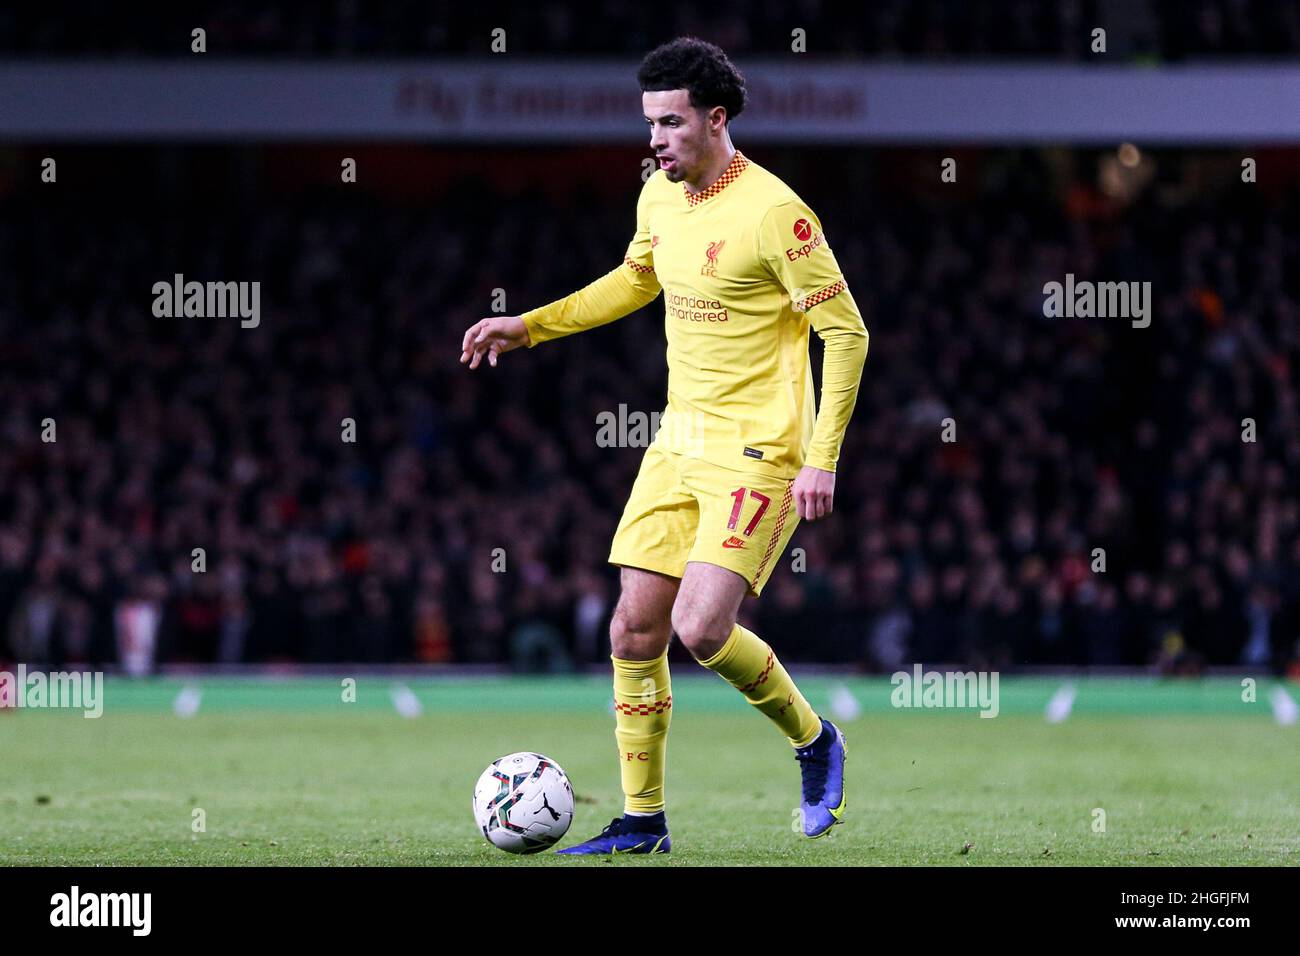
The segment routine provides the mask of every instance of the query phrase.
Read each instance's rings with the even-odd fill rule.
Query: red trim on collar
[[[731,161],[716,181],[704,190],[696,194],[691,193],[684,182],[683,191],[689,206],[693,207],[716,195],[739,176],[749,166],[749,160],[737,149]]]

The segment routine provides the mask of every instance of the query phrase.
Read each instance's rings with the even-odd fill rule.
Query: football
[[[482,772],[474,788],[473,803],[474,818],[481,833],[492,845],[511,853],[525,854],[538,852],[552,846],[562,838],[572,822],[574,802],[571,785],[566,775],[556,762],[538,753],[518,752],[497,759]]]

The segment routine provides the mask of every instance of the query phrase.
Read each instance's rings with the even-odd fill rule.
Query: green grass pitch
[[[1300,857],[1300,727],[1274,723],[1263,684],[1257,703],[1243,703],[1238,682],[1083,681],[1070,719],[1049,725],[1042,710],[1061,680],[1003,679],[1000,716],[986,720],[973,711],[894,710],[885,678],[844,681],[863,710],[842,724],[849,743],[846,822],[820,841],[803,840],[791,828],[800,782],[786,741],[727,686],[707,676],[675,679],[667,790],[674,851],[668,858],[571,859],[548,854],[515,858],[485,844],[469,813],[472,784],[489,761],[516,749],[545,752],[566,768],[580,802],[565,844],[590,837],[622,809],[608,683],[603,677],[405,681],[424,709],[413,719],[397,715],[389,695],[396,679],[359,677],[356,702],[343,703],[339,680],[200,680],[200,710],[188,719],[172,713],[179,680],[108,681],[102,718],[34,709],[0,713],[0,865],[484,865],[541,866],[816,865],[1295,865]],[[800,684],[823,713],[839,680],[809,677]],[[203,810],[204,832],[194,832],[195,810]],[[1105,831],[1096,833],[1097,809],[1105,810]]]

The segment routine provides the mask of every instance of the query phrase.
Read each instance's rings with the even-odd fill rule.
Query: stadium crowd
[[[0,53],[28,56],[189,56],[193,28],[206,30],[206,51],[216,56],[302,56],[331,58],[492,55],[493,30],[506,29],[506,51],[522,55],[639,55],[673,36],[698,34],[720,44],[734,57],[790,54],[793,29],[803,29],[808,49],[822,57],[889,59],[902,57],[938,60],[1026,57],[1104,65],[1114,57],[1179,62],[1190,59],[1289,57],[1300,45],[1300,7],[1262,0],[1132,0],[1118,5],[1089,0],[880,0],[867,5],[841,0],[716,0],[708,4],[665,5],[608,0],[596,12],[588,5],[557,2],[470,6],[446,0],[416,4],[364,5],[353,0],[306,4],[244,0],[208,0],[170,7],[52,3],[0,7]],[[1092,29],[1108,30],[1107,58],[1092,52]]]
[[[622,202],[592,203],[529,189],[495,195],[486,181],[465,180],[432,205],[403,204],[339,190],[278,194],[228,152],[176,151],[144,185],[107,195],[13,187],[0,198],[0,660],[107,663],[145,674],[164,662],[465,662],[553,668],[603,660],[618,576],[604,558],[643,449],[600,447],[595,417],[620,406],[649,414],[664,407],[665,369],[661,302],[598,330],[503,357],[499,367],[468,372],[458,362],[461,335],[504,288],[512,314],[572,291],[618,264],[630,235],[635,189]],[[745,152],[788,179],[819,213],[872,336],[864,380],[840,461],[833,517],[799,529],[760,601],[745,603],[743,618],[790,660],[848,662],[889,671],[919,660],[1012,669],[1028,665],[1143,665],[1174,674],[1236,664],[1300,673],[1300,246],[1296,197],[1258,199],[1231,180],[1190,187],[1178,154],[1165,155],[1163,180],[1123,205],[1099,190],[1087,161],[1065,178],[1036,151],[987,151],[975,185],[953,200],[900,186],[886,164],[826,151],[851,177],[809,176],[807,155],[755,147]],[[1066,276],[1153,283],[1153,323],[1044,317],[1042,285]],[[151,286],[174,276],[262,282],[261,324],[245,330],[237,318],[156,319]],[[238,167],[219,189],[194,189],[200,163]]]

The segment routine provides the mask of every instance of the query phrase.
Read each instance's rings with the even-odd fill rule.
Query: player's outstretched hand
[[[531,343],[525,323],[517,316],[495,316],[481,320],[466,331],[460,361],[464,365],[468,360],[470,369],[476,369],[486,353],[490,366],[496,367],[498,355]]]
[[[793,488],[793,496],[798,516],[803,520],[814,521],[830,514],[833,509],[833,498],[835,482],[835,473],[805,465],[796,477]]]

